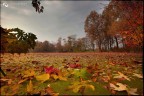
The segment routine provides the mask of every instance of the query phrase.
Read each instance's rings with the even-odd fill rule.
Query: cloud
[[[8,27],[6,28],[13,27],[18,27],[26,31],[27,32],[31,32],[37,35],[38,39],[38,40],[42,41],[46,40],[51,41],[57,41],[58,37],[62,37],[66,38],[67,36],[76,34],[78,36],[76,37],[81,37],[85,36],[84,27],[84,22],[86,18],[90,13],[92,10],[96,10],[99,14],[100,13],[103,11],[104,5],[101,4],[107,4],[110,2],[108,1],[41,1],[41,5],[45,6],[44,7],[44,13],[38,14],[40,13],[35,12],[35,9],[32,7],[31,2],[32,1],[19,1],[21,2],[15,1],[10,1],[8,2],[9,6],[8,8],[4,7],[2,7],[1,12],[2,21],[1,22],[2,25]]]

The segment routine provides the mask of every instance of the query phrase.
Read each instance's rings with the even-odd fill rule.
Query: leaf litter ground
[[[1,95],[143,95],[143,86],[142,63],[142,54],[134,53],[30,53],[28,54],[15,55],[7,54],[1,55],[1,68],[8,75],[4,77],[1,73],[1,80],[0,78],[1,84]]]

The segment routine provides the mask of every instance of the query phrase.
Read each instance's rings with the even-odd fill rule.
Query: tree
[[[136,46],[140,46],[142,49],[143,43],[143,2],[141,1],[128,1],[126,2],[120,2],[118,7],[122,10],[120,14],[121,14],[121,20],[124,21],[120,23],[122,24],[120,25],[127,26],[129,27],[126,29],[124,28],[120,31],[123,37],[125,37],[125,43],[129,46],[133,47]],[[130,9],[128,10],[126,12],[126,9]]]
[[[102,16],[100,15],[95,11],[91,11],[90,16],[89,14],[85,21],[85,31],[87,34],[87,35],[91,40],[93,51],[95,50],[95,44],[96,44],[100,52],[101,50],[102,52],[102,45],[104,38],[105,34],[104,33],[104,28],[105,28],[104,24],[105,22]]]
[[[62,42],[62,38],[61,37],[59,38],[58,39],[56,46],[58,52],[62,52],[63,51]]]
[[[32,48],[33,50],[36,44],[35,41],[37,39],[36,35],[35,35],[32,33],[26,33],[22,30],[18,28],[11,28],[13,29],[9,29],[9,35],[8,33],[9,38],[13,38],[17,39],[11,42],[9,42],[7,52],[9,52],[13,54],[16,53],[20,54],[21,53],[27,53],[29,49],[31,49]],[[11,33],[11,32],[15,32],[16,33]]]
[[[91,40],[93,48],[93,52],[95,49],[95,41],[96,39],[99,35],[99,33],[97,33],[98,24],[98,20],[99,16],[97,12],[95,11],[91,11],[89,15],[87,17],[85,21],[85,25],[84,28],[87,35]]]
[[[8,35],[8,31],[7,33],[6,30],[0,26],[1,34],[1,41],[0,39],[1,43],[0,42],[1,49],[1,53],[4,53],[6,49],[6,47],[8,43],[7,39]]]
[[[108,6],[105,9],[103,13],[103,14],[109,23],[107,26],[108,33],[115,37],[115,39],[117,47],[118,47],[118,40],[117,42],[118,37],[116,36],[120,36],[121,39],[122,37],[123,44],[131,47],[137,47],[142,48],[143,44],[143,2],[141,1],[118,1],[112,0]]]
[[[113,7],[113,2],[110,2],[108,6],[106,6],[102,14],[102,16],[105,20],[105,30],[104,28],[105,32],[105,36],[107,44],[110,46],[110,50],[113,43],[110,41],[114,41],[111,39],[115,39],[116,47],[118,50],[119,46],[117,34],[120,34],[115,30],[114,30],[116,26],[115,27],[111,24],[115,24],[113,22],[117,21],[119,17],[120,17],[118,7],[117,9],[114,5]]]
[[[16,40],[16,36],[15,38],[14,34],[8,32],[11,30],[9,29],[2,28],[0,25],[1,34],[1,38],[0,42],[1,40],[0,46],[1,44],[1,53],[5,53],[7,49],[8,44]]]

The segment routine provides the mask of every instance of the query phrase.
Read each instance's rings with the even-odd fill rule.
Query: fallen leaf
[[[93,90],[94,92],[95,88],[93,85],[87,85],[86,88],[89,88]]]
[[[129,81],[131,80],[127,77],[127,76],[120,72],[117,73],[119,74],[115,74],[117,75],[112,78],[124,78]]]
[[[24,71],[24,77],[23,75],[24,78],[31,77],[35,75],[35,71],[33,69],[29,69],[29,70]]]
[[[58,75],[59,80],[67,81],[67,79],[66,78],[61,76],[60,74],[59,77]]]
[[[137,88],[128,88],[127,91],[128,94],[131,95],[140,95],[135,92],[137,92]]]
[[[10,85],[12,83],[12,79],[9,79],[8,81],[8,85]]]
[[[92,77],[92,81],[95,82],[97,81],[97,78],[96,77]]]
[[[59,94],[60,93],[55,93],[51,87],[50,86],[49,84],[48,86],[45,90],[45,93],[46,91],[47,95],[54,96],[58,96]]]
[[[45,72],[49,74],[53,74],[54,73],[56,74],[60,71],[58,69],[53,67],[54,66],[49,66],[51,67],[44,67]]]
[[[55,74],[51,74],[50,76],[56,80],[58,79],[58,76]]]
[[[110,76],[103,76],[102,79],[104,82],[108,82],[110,80]]]
[[[73,90],[74,93],[76,93],[80,91],[83,86],[84,90],[85,88],[89,88],[90,89],[95,90],[95,87],[92,85],[88,83],[91,81],[87,80],[88,81],[77,81],[73,82],[73,84],[67,88],[70,90]]]
[[[116,87],[114,84],[110,83],[110,87],[114,89],[113,90],[119,91],[123,91],[127,90],[127,89],[126,85],[122,84],[123,83],[119,83],[115,84],[117,85]]]
[[[126,87],[128,86],[121,83],[118,83],[115,85],[111,83],[110,82],[110,86],[113,90],[118,91],[125,91],[129,94],[127,95],[139,95],[135,92],[137,92],[137,88],[132,88]]]
[[[6,81],[9,86],[12,82],[12,79],[0,79],[2,81]]]
[[[36,78],[37,80],[42,82],[42,83],[48,80],[49,80],[50,76],[49,74],[41,74],[43,75],[36,76]]]
[[[133,76],[135,76],[141,79],[144,77],[140,74],[134,73],[133,72]]]
[[[30,93],[33,91],[33,85],[31,80],[30,80],[28,85],[27,83],[27,92]]]
[[[73,73],[77,78],[81,77],[82,78],[86,78],[90,75],[85,68],[81,69],[75,69],[73,72]]]
[[[10,95],[15,95],[18,91],[19,87],[19,84],[12,86],[12,90],[14,92]]]

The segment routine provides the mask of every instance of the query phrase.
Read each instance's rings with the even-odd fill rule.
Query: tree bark
[[[118,41],[117,37],[115,35],[114,39],[115,38],[117,50],[119,48]]]

